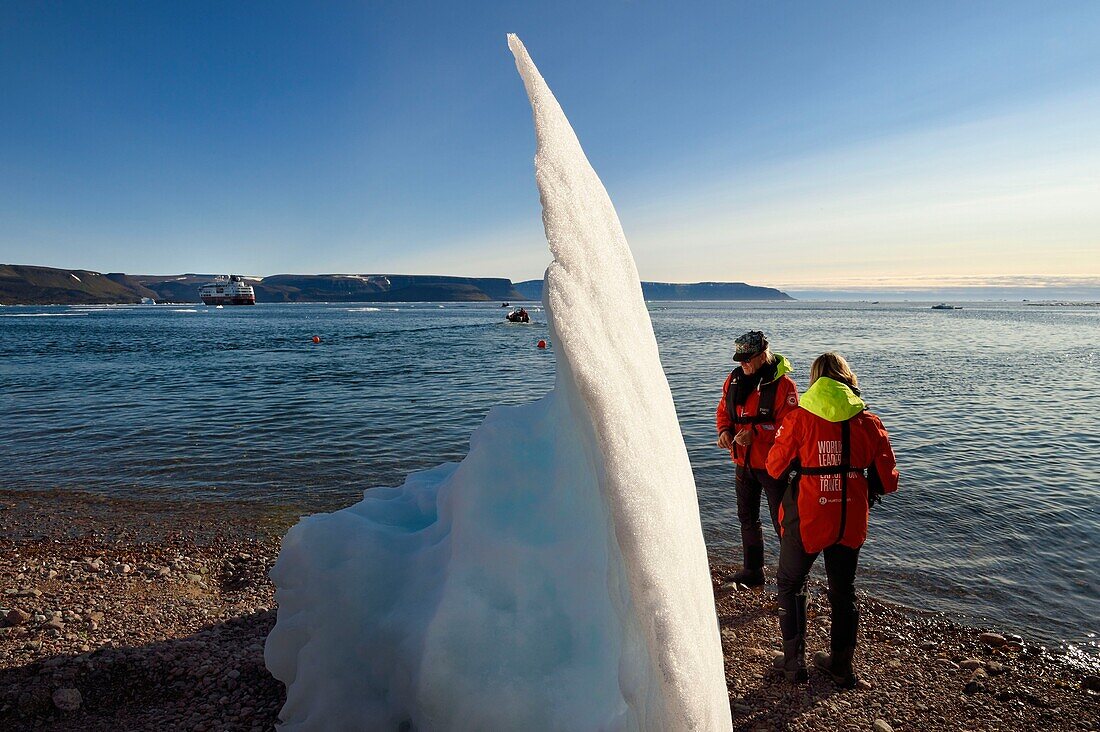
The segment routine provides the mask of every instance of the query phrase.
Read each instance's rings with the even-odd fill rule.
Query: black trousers
[[[781,545],[777,581],[780,624],[784,640],[791,640],[805,633],[805,599],[807,578],[818,553],[806,553],[803,547],[797,520],[785,524]],[[854,582],[859,550],[837,544],[823,549],[828,585],[828,598],[831,606],[832,620],[830,645],[833,653],[855,647],[858,631],[858,612],[856,608]]]
[[[773,527],[777,537],[780,533],[779,518],[779,508],[786,485],[770,477],[765,469],[756,469],[738,465],[736,469],[736,487],[737,507],[743,547],[763,546],[763,534],[760,514],[761,494],[765,493]]]

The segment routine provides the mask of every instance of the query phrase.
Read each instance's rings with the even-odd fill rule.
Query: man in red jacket
[[[827,672],[840,687],[851,688],[858,683],[852,666],[858,628],[854,583],[858,554],[867,536],[869,507],[882,495],[897,490],[899,477],[889,437],[879,418],[867,410],[860,396],[857,377],[839,354],[825,353],[811,365],[811,383],[799,406],[783,420],[767,460],[767,472],[776,478],[791,477],[782,502],[782,538],[777,582],[780,626],[783,639],[784,657],[777,665],[791,682],[805,680],[806,579],[817,556],[823,552],[828,583],[828,595],[832,616],[830,654],[816,653],[813,664]]]
[[[734,359],[742,364],[726,378],[716,414],[719,447],[730,450],[734,462],[737,505],[743,549],[743,568],[733,577],[733,582],[748,587],[758,587],[764,584],[764,546],[760,512],[761,492],[766,495],[773,529],[780,534],[779,507],[785,485],[768,474],[765,465],[775,434],[776,427],[798,404],[797,386],[789,374],[791,366],[787,359],[771,352],[767,338],[762,331],[750,331],[736,339]]]

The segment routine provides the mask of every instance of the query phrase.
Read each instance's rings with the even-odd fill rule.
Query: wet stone
[[[1005,645],[1006,641],[1005,637],[999,634],[987,632],[979,634],[979,641],[991,647],[997,648]]]

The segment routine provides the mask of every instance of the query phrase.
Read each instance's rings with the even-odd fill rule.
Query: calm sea
[[[399,485],[408,472],[464,456],[470,434],[492,404],[530,402],[553,386],[554,358],[534,345],[548,334],[541,309],[530,326],[505,324],[498,304],[424,304],[384,306],[319,304],[224,308],[180,306],[0,308],[0,488],[80,490],[174,501],[236,499],[293,505],[305,512],[349,504],[371,485]],[[870,538],[861,557],[863,587],[884,598],[1015,631],[1036,640],[1096,657],[1100,599],[1100,308],[973,303],[958,311],[932,311],[927,304],[794,303],[650,303],[651,314],[695,471],[708,543],[717,558],[740,557],[730,463],[714,443],[714,411],[730,361],[732,337],[748,329],[763,329],[795,366],[795,378],[804,389],[811,359],[825,349],[845,353],[861,378],[865,398],[890,430],[903,476],[901,490],[873,511]]]

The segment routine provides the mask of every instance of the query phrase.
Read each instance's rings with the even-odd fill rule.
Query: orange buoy
[[[548,346],[547,345],[545,340],[539,340],[537,343],[537,348],[540,349],[544,349]]]
[[[321,342],[321,338],[320,337],[316,335],[312,337],[312,342],[316,344],[320,343]]]

